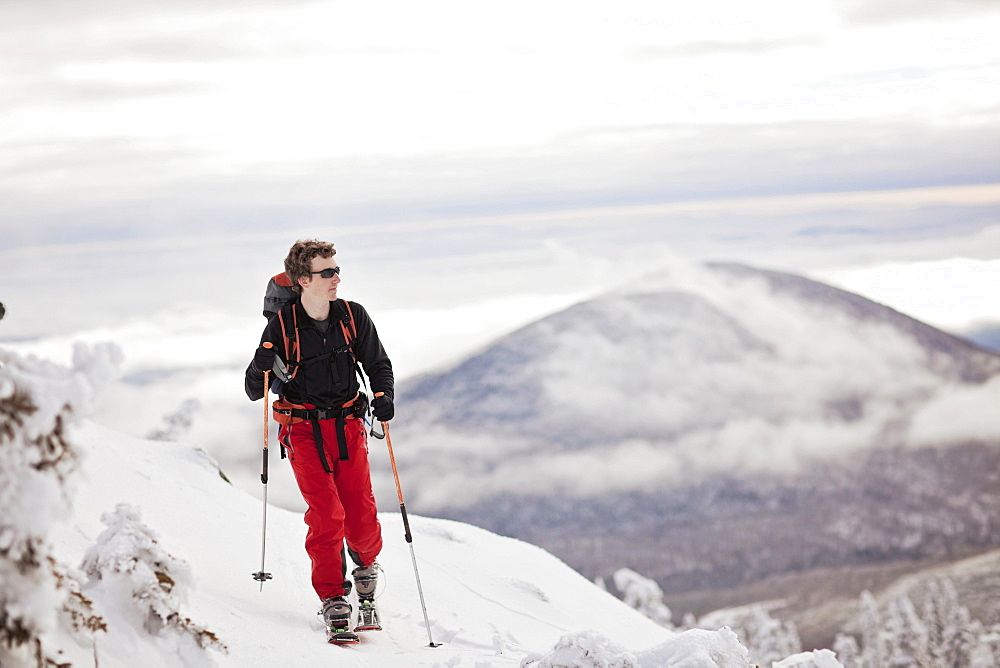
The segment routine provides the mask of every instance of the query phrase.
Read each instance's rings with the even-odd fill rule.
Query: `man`
[[[322,603],[322,613],[330,634],[347,632],[352,608],[347,601],[353,585],[347,580],[344,542],[356,567],[352,572],[362,614],[358,628],[379,628],[373,605],[378,566],[376,560],[383,544],[371,482],[364,415],[367,411],[367,398],[359,390],[355,359],[367,373],[373,393],[372,412],[376,420],[387,421],[393,417],[393,370],[367,311],[359,304],[338,299],[340,271],[332,244],[315,240],[296,241],[284,261],[285,275],[298,296],[270,319],[246,373],[245,388],[252,401],[264,396],[264,372],[275,369],[288,380],[280,387],[274,415],[280,423],[278,440],[289,460],[307,508],[304,518],[308,528],[305,546],[312,563],[312,584]]]

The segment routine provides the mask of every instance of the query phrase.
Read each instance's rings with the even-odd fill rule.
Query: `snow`
[[[360,646],[328,646],[316,613],[319,603],[309,584],[309,562],[303,548],[305,528],[299,513],[268,507],[266,569],[274,578],[260,586],[250,575],[260,568],[261,501],[227,483],[213,458],[192,444],[138,439],[77,418],[67,440],[79,458],[58,501],[70,500],[65,518],[55,518],[47,535],[53,559],[91,603],[91,633],[50,621],[38,630],[44,646],[75,666],[300,666],[333,663],[340,666],[532,666],[749,667],[748,653],[731,630],[673,632],[641,615],[540,548],[461,523],[410,515],[413,543],[435,646],[430,647],[400,514],[382,513],[385,548],[379,560],[384,570],[378,598],[385,631],[366,634]],[[79,351],[72,370],[3,353],[0,388],[31,387],[57,405],[77,394],[82,406],[114,360],[110,350]],[[29,607],[59,604],[50,587],[35,591],[0,581],[0,605]],[[55,502],[26,488],[17,511],[32,519],[31,505],[44,507]],[[38,413],[53,420],[51,407]]]
[[[380,560],[385,572],[379,602],[386,631],[370,635],[356,648],[329,647],[323,641],[322,627],[315,615],[319,603],[308,582],[309,564],[302,545],[306,528],[298,514],[269,507],[266,570],[275,576],[261,588],[250,576],[260,565],[261,502],[223,482],[211,458],[191,446],[125,437],[93,424],[84,424],[77,434],[86,455],[81,469],[86,482],[78,492],[72,528],[56,537],[61,554],[68,563],[78,562],[85,546],[103,542],[99,517],[122,504],[156,530],[157,545],[188,565],[195,578],[182,613],[218,636],[229,652],[215,657],[219,665],[309,665],[335,653],[343,665],[390,665],[403,654],[405,665],[518,665],[527,654],[546,650],[566,634],[595,627],[614,642],[639,651],[670,640],[674,635],[631,609],[537,547],[459,523],[414,516],[409,518],[434,641],[444,646],[430,649],[399,513],[381,515],[386,546]],[[103,667],[114,657],[126,666],[135,656],[115,646],[110,635],[97,639]],[[149,642],[143,651],[162,654],[163,645]]]
[[[823,649],[809,652],[805,652],[793,655],[783,660],[773,663],[772,668],[842,668],[841,663],[837,659],[835,653],[830,650]]]

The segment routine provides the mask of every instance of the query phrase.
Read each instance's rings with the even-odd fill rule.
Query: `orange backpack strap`
[[[277,314],[281,327],[284,345],[285,357],[286,364],[289,369],[289,381],[296,376],[301,360],[301,347],[299,344],[297,330],[297,312],[293,303],[279,310]],[[290,321],[291,327],[289,328],[289,320],[285,314],[290,311],[291,317]],[[294,363],[291,361],[294,355]]]
[[[340,324],[344,337],[345,343],[351,351],[352,355],[356,358],[353,348],[353,344],[357,337],[357,330],[354,315],[349,303],[345,300],[340,300],[343,304],[346,310],[346,317],[340,319]]]
[[[362,386],[367,390],[367,382],[356,353],[354,347],[357,337],[357,327],[353,311],[349,303],[345,300],[338,300],[343,303],[346,313],[341,319],[340,323],[345,342],[345,346],[352,356],[354,368]],[[363,410],[367,410],[367,406]]]

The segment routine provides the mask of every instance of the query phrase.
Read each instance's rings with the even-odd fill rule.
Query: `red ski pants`
[[[365,424],[360,418],[345,418],[344,431],[348,458],[345,462],[340,459],[336,419],[319,420],[327,467],[323,465],[317,446],[312,421],[303,421],[293,425],[279,427],[279,439],[285,448],[301,493],[307,505],[304,520],[308,527],[305,548],[312,562],[312,584],[320,599],[344,595],[350,588],[344,556],[344,540],[361,567],[371,565],[376,559],[382,547],[381,529],[371,482]]]

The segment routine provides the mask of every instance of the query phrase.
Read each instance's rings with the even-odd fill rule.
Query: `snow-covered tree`
[[[978,642],[971,655],[970,660],[970,666],[973,668],[994,668],[1000,665],[1000,624],[995,624],[983,632],[979,637]]]
[[[864,590],[860,597],[860,623],[862,643],[862,650],[861,665],[865,668],[881,668],[888,664],[889,650],[882,624],[882,617],[876,599],[870,591]]]
[[[72,369],[30,357],[26,359],[0,349],[0,508],[4,508],[0,518],[0,665],[58,665],[58,648],[50,647],[46,636],[59,630],[78,635],[103,629],[103,621],[94,614],[71,570],[56,560],[49,538],[50,531],[67,517],[72,495],[70,479],[78,464],[78,455],[68,435],[72,424],[93,398],[96,387],[116,373],[121,357],[119,349],[109,345],[88,348],[79,344],[75,349]]]
[[[898,597],[889,604],[883,622],[889,657],[887,665],[902,668],[910,666],[928,666],[928,636],[926,628],[909,597],[904,594]]]
[[[944,638],[946,631],[948,612],[946,608],[950,605],[943,591],[940,580],[931,580],[928,584],[922,614],[927,633],[928,649],[928,665],[934,668],[944,668]]]
[[[750,616],[744,621],[742,629],[737,631],[750,651],[751,659],[758,665],[765,666],[802,651],[801,641],[794,623],[790,621],[782,621],[771,616],[763,606],[753,606]]]
[[[926,664],[938,668],[948,668],[971,665],[972,655],[976,648],[979,636],[983,633],[982,625],[971,617],[969,610],[960,603],[958,593],[952,581],[947,578],[939,578],[929,582],[923,608],[923,618],[927,631],[928,644]]]
[[[616,588],[621,592],[621,596],[625,603],[664,627],[673,628],[672,621],[672,612],[665,603],[663,591],[655,581],[627,568],[620,568],[613,575],[613,580]]]
[[[944,638],[944,665],[962,668],[971,664],[971,658],[983,629],[980,623],[972,618],[968,608],[961,606],[956,606],[949,617]]]
[[[100,520],[108,527],[84,556],[82,568],[91,578],[89,586],[96,587],[99,581],[102,590],[129,621],[148,633],[161,639],[165,648],[178,654],[186,665],[213,665],[204,652],[208,648],[225,651],[225,647],[215,634],[182,615],[179,610],[194,579],[187,563],[167,553],[158,542],[154,532],[142,523],[139,510],[127,504],[118,504],[114,512],[104,514]]]
[[[867,668],[881,668],[885,666],[918,666],[930,668],[963,668],[974,665],[992,652],[989,635],[978,620],[973,619],[968,608],[960,603],[955,585],[947,578],[939,578],[928,582],[920,615],[908,595],[898,596],[881,611],[871,592],[863,592],[860,601],[860,624],[862,640],[862,667]]]
[[[180,441],[185,439],[190,431],[194,416],[201,407],[200,402],[196,399],[190,398],[185,400],[177,410],[162,417],[164,426],[151,430],[146,437],[151,440],[170,441]]]
[[[861,668],[862,664],[861,648],[854,636],[841,633],[838,633],[832,648],[838,659],[845,668]]]

